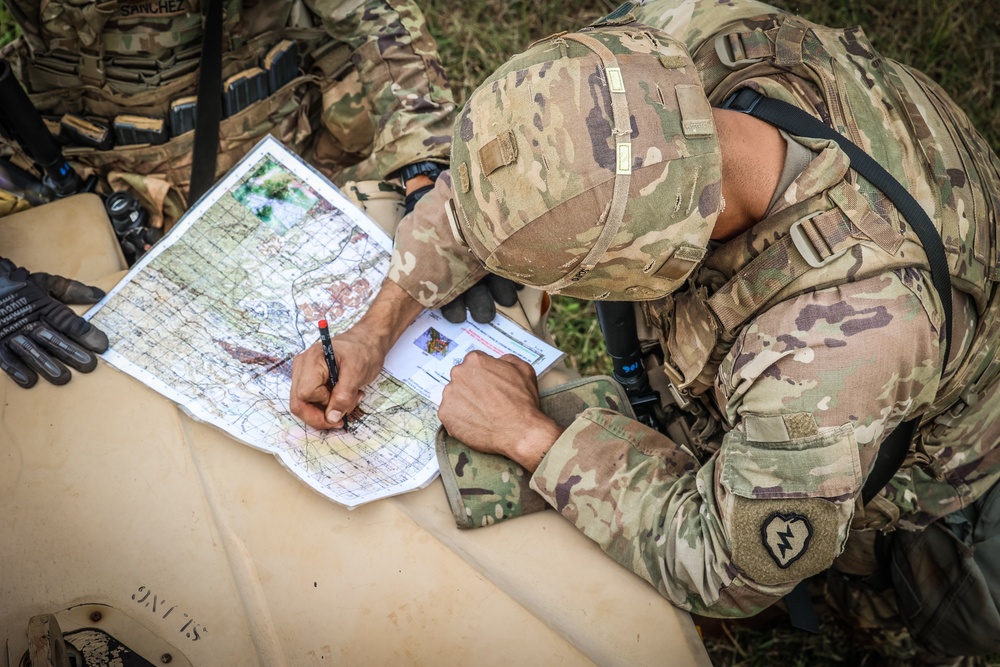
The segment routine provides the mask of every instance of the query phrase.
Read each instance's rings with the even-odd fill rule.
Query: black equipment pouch
[[[283,86],[295,78],[298,74],[298,49],[295,41],[284,39],[269,50],[262,60],[263,69],[267,72],[269,90],[271,94],[275,93]]]
[[[888,569],[895,592],[899,612],[915,642],[928,651],[943,656],[970,656],[1000,652],[1000,482],[968,507],[943,517],[921,532],[900,530],[879,534],[876,548],[884,567]]]
[[[170,106],[170,118],[171,136],[175,137],[185,133],[194,129],[196,120],[197,100],[196,96],[186,96],[173,101]]]

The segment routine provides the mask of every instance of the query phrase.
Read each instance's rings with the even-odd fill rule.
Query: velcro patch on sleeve
[[[827,500],[817,498],[760,500],[736,497],[731,519],[733,564],[750,578],[762,584],[773,585],[798,581],[827,569],[839,553],[838,529],[840,517],[835,505]]]

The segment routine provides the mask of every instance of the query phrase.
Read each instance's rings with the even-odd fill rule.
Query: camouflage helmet
[[[488,270],[522,283],[578,298],[616,300],[649,300],[674,292],[702,259],[721,204],[721,155],[711,109],[692,60],[684,46],[659,29],[634,25],[596,27],[544,39],[505,63],[472,94],[456,122],[451,162],[455,194],[448,211],[456,237],[467,245]]]

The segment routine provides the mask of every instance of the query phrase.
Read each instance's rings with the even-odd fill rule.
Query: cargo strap
[[[208,0],[205,28],[197,91],[197,102],[191,178],[188,199],[189,206],[193,205],[214,183],[219,149],[219,132],[222,115],[222,100],[219,92],[222,88],[222,31],[223,23],[222,0]]]
[[[851,160],[851,167],[885,195],[910,224],[918,236],[930,263],[932,281],[942,302],[945,318],[945,345],[942,375],[949,356],[952,324],[950,275],[945,252],[940,236],[926,213],[898,181],[862,149],[842,135],[801,109],[780,100],[768,98],[749,88],[744,88],[735,93],[723,104],[723,108],[745,113],[796,136],[819,138],[835,141]],[[920,419],[912,418],[899,425],[883,442],[861,493],[864,504],[868,504],[891,479],[904,461]],[[795,627],[815,633],[820,629],[810,601],[807,583],[803,580],[785,597],[791,621]]]

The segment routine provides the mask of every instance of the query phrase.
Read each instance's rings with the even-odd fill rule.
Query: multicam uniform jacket
[[[582,412],[551,448],[532,477],[532,487],[620,563],[644,577],[674,604],[705,615],[752,615],[787,593],[795,583],[832,565],[853,532],[891,527],[915,531],[976,499],[1000,478],[1000,383],[997,378],[998,317],[996,219],[1000,209],[998,159],[944,92],[922,75],[876,54],[860,29],[829,30],[754,1],[661,0],[636,8],[637,19],[662,28],[687,43],[713,105],[720,105],[733,90],[747,86],[798,105],[847,135],[889,170],[923,205],[942,235],[952,273],[954,318],[950,360],[943,375],[944,315],[916,237],[885,197],[850,169],[849,161],[835,143],[796,137],[817,154],[760,224],[711,251],[684,289],[667,298],[641,304],[646,324],[657,334],[666,357],[664,370],[676,389],[722,427],[685,445],[614,412],[592,409]],[[450,194],[447,175],[399,229],[390,277],[428,308],[449,301],[484,274],[478,263],[454,238],[440,205]],[[863,508],[858,495],[882,441],[899,423],[914,416],[924,419],[905,464],[877,499]],[[811,268],[789,237],[796,222],[823,265]]]
[[[427,31],[422,13],[412,0],[224,0],[223,79],[261,64],[268,51],[283,39],[295,40],[300,58],[296,75],[277,90],[222,121],[218,174],[224,173],[269,131],[327,173],[372,156],[363,178],[384,178],[405,165],[424,160],[444,162],[448,160],[454,104],[434,40]],[[204,0],[128,0],[89,2],[13,0],[5,3],[22,27],[23,37],[5,51],[41,113],[56,120],[67,113],[109,121],[120,113],[168,118],[171,102],[195,94],[201,48]],[[114,189],[133,188],[143,200],[158,225],[162,215],[169,224],[185,210],[194,132],[186,132],[161,145],[122,145],[105,151],[90,147],[69,147],[63,152],[82,175],[97,173]],[[31,163],[10,145],[0,147],[0,152],[27,166]],[[0,215],[17,203],[0,201]]]

